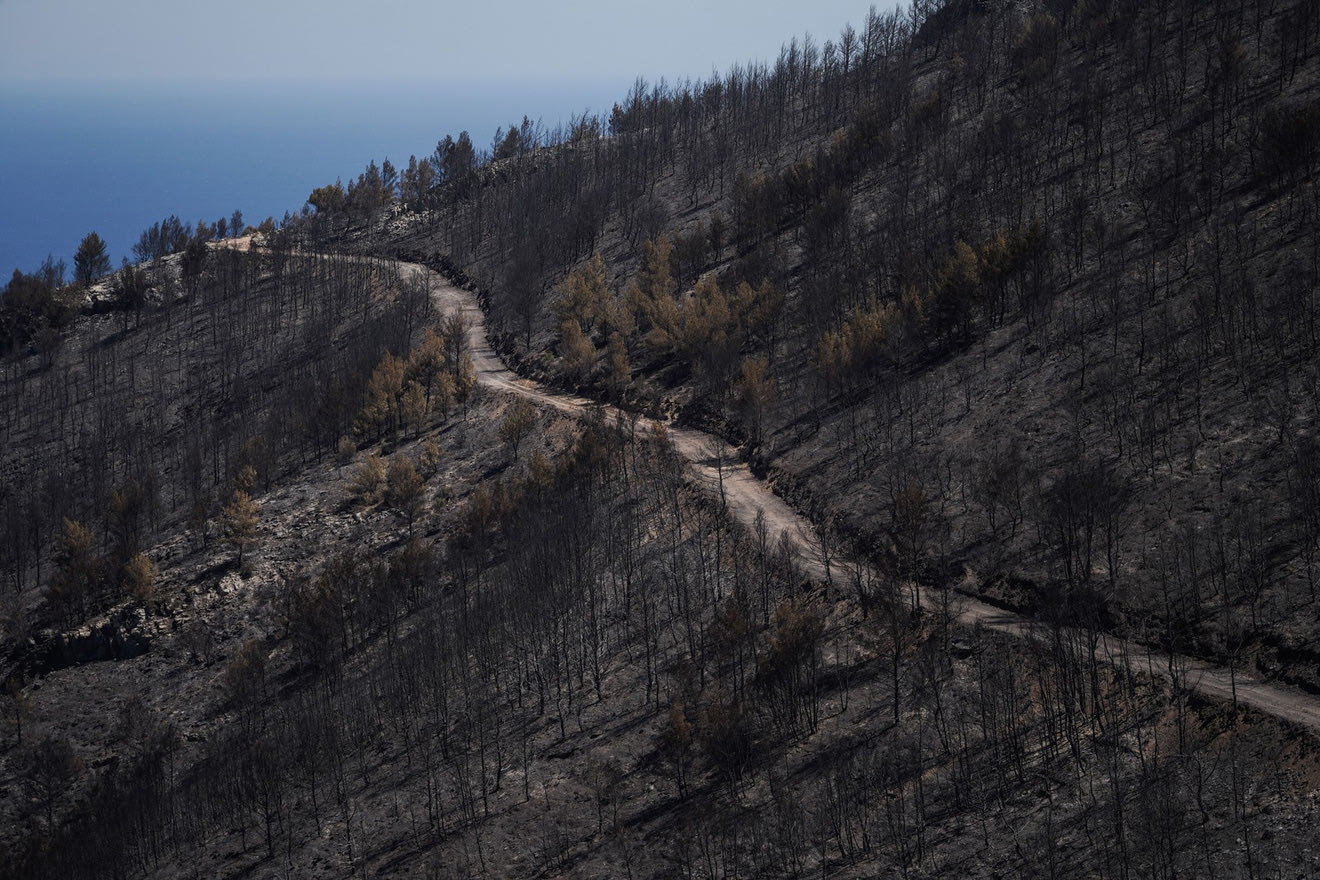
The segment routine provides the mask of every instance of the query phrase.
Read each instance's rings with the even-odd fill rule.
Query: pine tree
[[[525,398],[518,397],[511,403],[499,428],[499,435],[501,439],[509,449],[511,456],[515,461],[518,457],[519,447],[528,434],[535,420],[536,410]]]
[[[74,274],[76,283],[86,285],[109,273],[111,264],[106,243],[96,232],[91,232],[82,239],[74,257]]]
[[[238,563],[242,567],[245,550],[255,542],[258,519],[258,507],[248,494],[240,490],[235,490],[233,500],[223,510],[223,541],[238,552]]]
[[[431,328],[427,328],[420,343],[414,349],[409,358],[406,371],[408,376],[421,384],[425,391],[427,402],[431,400],[435,381],[445,368],[445,339]]]
[[[428,399],[420,384],[414,381],[409,381],[401,396],[401,403],[402,421],[407,429],[418,431],[425,425],[426,418],[430,411]]]
[[[410,536],[416,518],[422,510],[425,488],[424,482],[410,459],[402,455],[397,455],[391,462],[388,473],[387,502],[395,509],[405,516],[408,521]]]
[[[85,613],[88,597],[100,578],[102,564],[95,554],[96,542],[91,531],[79,522],[65,518],[57,556],[57,572],[50,582],[48,595],[50,602],[68,617],[77,618]]]
[[[627,346],[622,333],[616,331],[610,334],[607,347],[606,360],[606,380],[610,389],[616,396],[622,393],[632,379],[632,369],[628,355]]]
[[[563,372],[573,379],[579,381],[583,379],[595,360],[596,350],[587,337],[582,331],[577,320],[565,319],[560,328],[561,338],[559,348]]]
[[[597,322],[604,318],[610,298],[605,267],[601,256],[598,252],[593,258],[567,275],[557,287],[558,295],[555,307],[561,321],[575,321],[583,333],[590,333]]]
[[[392,430],[398,426],[401,416],[401,401],[405,377],[405,362],[387,351],[369,379],[365,405],[357,420],[356,428],[359,434]]]

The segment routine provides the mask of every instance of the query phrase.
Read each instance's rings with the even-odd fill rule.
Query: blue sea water
[[[478,148],[489,146],[497,128],[529,116],[551,128],[586,110],[604,113],[627,92],[627,82],[501,84],[497,85],[239,86],[0,87],[0,286],[15,267],[31,272],[49,254],[69,262],[82,236],[96,230],[107,242],[115,265],[128,254],[143,229],[173,213],[188,223],[228,218],[237,208],[249,224],[299,210],[314,187],[356,177],[370,161],[388,158],[402,171],[411,155],[428,156],[442,136],[468,130]]]

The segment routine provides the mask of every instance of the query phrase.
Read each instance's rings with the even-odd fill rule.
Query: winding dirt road
[[[1049,640],[1062,636],[1075,645],[1086,645],[1100,661],[1162,678],[1174,678],[1191,691],[1219,701],[1239,703],[1282,720],[1320,731],[1320,697],[1183,655],[1164,653],[1130,641],[1106,635],[1098,636],[1092,649],[1083,632],[1065,630],[1059,633],[1034,620],[963,595],[935,596],[916,594],[921,606],[934,609],[947,601],[955,621],[1022,638]],[[772,543],[784,535],[798,547],[803,568],[812,578],[823,581],[828,577],[813,527],[739,461],[736,451],[721,439],[690,428],[662,424],[677,453],[686,461],[693,477],[722,495],[732,516],[750,527],[762,513]],[[601,408],[610,418],[621,414],[617,408],[584,398],[552,391],[533,381],[521,378],[506,367],[489,343],[484,317],[476,298],[420,264],[402,263],[399,271],[428,278],[434,303],[445,314],[459,313],[466,319],[471,355],[480,385],[525,397],[569,415],[582,416],[591,408]],[[641,416],[635,422],[640,429],[651,431],[659,422]]]

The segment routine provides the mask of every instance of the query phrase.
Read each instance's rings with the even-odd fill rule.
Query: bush
[[[351,438],[345,435],[340,437],[337,444],[337,454],[341,464],[346,465],[351,462],[357,450],[357,445]]]
[[[146,603],[153,597],[157,579],[157,570],[150,557],[143,553],[137,553],[126,562],[123,569],[123,587],[126,592],[139,602]]]
[[[370,452],[358,467],[354,475],[353,486],[353,491],[359,502],[367,506],[378,504],[382,499],[384,491],[387,471],[385,462],[376,452]]]
[[[410,530],[416,517],[423,508],[425,484],[410,459],[402,455],[398,455],[392,459],[388,471],[386,495],[389,504],[408,519]]]

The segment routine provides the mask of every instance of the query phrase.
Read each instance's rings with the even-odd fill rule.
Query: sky
[[[625,0],[501,0],[494,2],[439,0],[231,0],[209,3],[167,0],[0,0],[0,78],[1,88],[77,83],[190,82],[217,83],[240,81],[302,83],[391,81],[502,82],[563,80],[702,77],[737,62],[769,58],[792,36],[810,33],[819,42],[836,37],[845,23],[862,24],[869,0],[670,0],[666,3]]]
[[[664,4],[631,0],[465,0],[223,0],[0,0],[0,282],[14,266],[33,269],[47,253],[68,259],[82,234],[94,229],[110,243],[115,259],[125,254],[142,229],[171,212],[187,220],[225,216],[238,207],[252,220],[299,210],[311,188],[359,173],[368,160],[429,155],[440,136],[469,129],[477,146],[488,147],[498,127],[529,115],[551,129],[586,111],[608,116],[612,103],[624,99],[635,78],[698,79],[747,61],[772,61],[787,40],[810,33],[818,44],[837,37],[846,23],[860,28],[873,0],[672,0]]]

